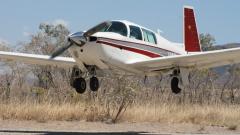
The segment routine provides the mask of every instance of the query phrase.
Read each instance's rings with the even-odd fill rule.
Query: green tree
[[[202,51],[214,50],[212,49],[214,49],[213,46],[216,42],[215,37],[208,33],[205,34],[201,33],[200,36],[200,40]]]

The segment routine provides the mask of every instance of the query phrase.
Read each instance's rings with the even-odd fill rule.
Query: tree
[[[205,34],[201,33],[200,36],[200,40],[202,51],[213,50],[213,46],[216,42],[215,37],[208,33]]]
[[[23,51],[30,53],[39,54],[50,55],[54,52],[53,51],[62,46],[66,44],[67,44],[67,42],[66,38],[69,33],[69,31],[65,26],[61,24],[41,23],[39,26],[39,31],[36,35],[31,35],[31,41],[24,46]],[[63,76],[66,72],[66,71],[62,69],[54,67],[46,66],[31,66],[32,73],[38,78],[38,87],[43,87],[41,88],[49,89],[49,87],[55,87],[54,82],[54,78],[53,74],[59,74],[59,71]],[[69,56],[68,52],[67,51],[62,55],[66,56]],[[68,77],[62,77],[66,79]]]
[[[55,25],[47,23],[42,23],[39,25],[39,29],[40,31],[35,35],[33,35],[32,34],[30,43],[27,44],[24,48],[25,51],[34,53],[41,54],[50,55],[55,49],[64,45],[68,43],[67,42],[66,38],[69,33],[69,31],[64,25],[60,24]],[[69,55],[66,50],[65,55]]]

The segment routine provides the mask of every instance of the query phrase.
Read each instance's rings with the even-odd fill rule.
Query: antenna
[[[157,29],[157,34],[162,35],[160,34],[164,32],[159,29]]]

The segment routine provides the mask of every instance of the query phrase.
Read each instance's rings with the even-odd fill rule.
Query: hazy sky
[[[9,42],[14,45],[21,41],[25,41],[29,40],[29,33],[36,33],[41,22],[66,23],[71,32],[74,32],[87,29],[104,20],[119,19],[123,19],[135,22],[136,23],[142,25],[155,31],[159,29],[163,31],[162,35],[171,41],[182,42],[182,13],[184,4],[194,6],[197,18],[197,22],[200,33],[209,33],[215,36],[218,45],[231,42],[240,42],[240,0],[87,0],[83,1],[79,0],[0,0],[0,40]]]

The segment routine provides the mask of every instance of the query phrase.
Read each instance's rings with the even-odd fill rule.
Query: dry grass
[[[119,121],[140,122],[156,122],[179,123],[189,123],[205,125],[217,125],[221,126],[238,125],[240,124],[240,107],[236,105],[208,105],[204,106],[196,105],[187,105],[165,104],[160,104],[156,105],[133,105],[127,109],[127,111],[120,117]],[[35,103],[27,102],[25,103],[16,103],[0,104],[0,118],[3,119],[31,120],[35,120],[40,122],[44,122],[52,120],[69,121],[76,120],[97,121],[101,121],[105,120],[110,117],[103,105],[89,105],[82,103],[75,103],[77,104],[69,103],[61,104],[61,105],[49,103]],[[232,127],[228,129],[233,129]]]
[[[233,122],[236,124],[240,124],[240,112],[239,114],[240,109],[239,106],[231,105],[206,105],[202,106],[198,105],[191,105],[161,104],[163,105],[155,106],[150,105],[146,106],[135,106],[128,110],[123,119],[126,120],[135,121],[139,121],[143,122],[144,121],[159,122],[180,123],[188,123],[208,125],[214,125],[225,126],[233,124]]]
[[[66,121],[79,120],[95,121],[100,120],[101,115],[98,109],[101,109],[99,108],[90,107],[86,107],[86,105],[80,104],[72,104],[68,103],[59,105],[58,104],[44,103],[39,104],[37,103],[31,103],[27,102],[29,103],[16,103],[4,104],[0,104],[0,117],[3,119],[7,119],[28,120],[35,120],[41,122],[49,121],[54,120]]]

